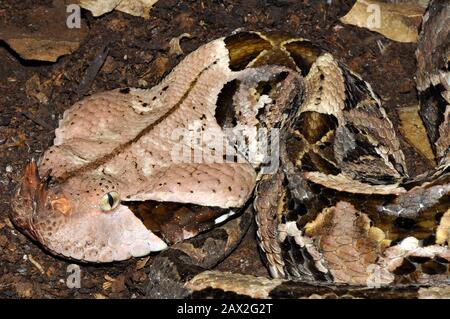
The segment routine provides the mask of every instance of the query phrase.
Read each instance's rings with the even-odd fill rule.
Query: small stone
[[[13,167],[11,165],[7,165],[5,169],[6,172],[8,173],[12,173],[13,171]]]
[[[419,247],[419,241],[417,238],[413,237],[407,237],[400,243],[400,247],[404,250],[406,251],[410,251],[415,249]]]

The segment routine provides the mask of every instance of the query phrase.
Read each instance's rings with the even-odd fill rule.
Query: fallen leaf
[[[112,282],[108,281],[107,281],[103,283],[102,286],[103,290],[107,290],[107,289],[111,288],[112,284]]]
[[[18,53],[23,59],[56,62],[60,56],[72,53],[79,48],[80,44],[87,34],[85,25],[80,18],[80,27],[69,28],[67,24],[69,17],[66,11],[67,8],[63,0],[53,1],[53,7],[38,6],[29,12],[26,13],[25,22],[16,25],[11,23],[2,26],[0,30],[0,39],[5,41],[9,45],[11,49]]]
[[[172,38],[169,43],[169,54],[172,55],[176,55],[176,56],[184,54],[184,53],[180,45],[180,41],[184,38],[192,38],[192,35],[188,33],[184,33],[180,35],[180,36]]]
[[[100,16],[111,11],[116,10],[127,13],[134,16],[139,16],[145,18],[149,18],[149,11],[158,0],[80,0],[80,6],[85,9],[90,10],[95,17]]]
[[[430,145],[426,130],[421,118],[419,114],[419,105],[404,107],[398,109],[398,113],[400,121],[400,130],[402,134],[410,144],[416,148],[421,154],[431,161],[434,161],[434,155]]]
[[[41,82],[38,74],[34,74],[25,84],[25,91],[27,95],[28,96],[36,98],[39,102],[43,104],[47,104],[48,102],[48,93],[49,88],[48,86],[44,86]]]
[[[141,80],[143,77],[144,79],[148,76],[150,75],[155,78],[160,78],[167,70],[169,66],[169,60],[168,58],[163,56],[159,56],[154,60],[149,68],[145,73],[140,76]]]
[[[424,10],[424,6],[417,3],[387,3],[375,0],[358,0],[349,12],[339,20],[343,23],[365,28],[379,33],[392,40],[400,42],[417,42],[418,34],[418,29],[421,23]]]
[[[144,268],[150,258],[150,256],[148,256],[146,257],[141,259],[137,261],[136,266],[136,270],[139,270]]]

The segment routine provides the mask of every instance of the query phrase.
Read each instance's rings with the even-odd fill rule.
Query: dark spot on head
[[[118,91],[123,94],[128,94],[130,92],[130,88],[126,87],[128,88],[123,88]]]

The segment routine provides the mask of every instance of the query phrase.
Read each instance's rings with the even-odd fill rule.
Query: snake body
[[[277,173],[263,176],[257,187],[254,205],[261,251],[273,279],[210,271],[202,267],[200,273],[185,282],[178,294],[168,293],[173,297],[204,297],[305,298],[394,298],[449,298],[449,266],[448,229],[449,207],[448,134],[449,120],[448,74],[448,28],[436,27],[445,25],[449,9],[436,2],[431,5],[424,22],[417,55],[419,60],[418,85],[422,105],[421,114],[429,132],[438,165],[426,173],[412,177],[408,175],[406,162],[397,134],[380,101],[369,84],[325,52],[303,39],[289,39],[285,43],[268,38],[273,46],[268,52],[260,52],[246,67],[274,62],[271,58],[276,55],[275,62],[288,67],[293,59],[303,78],[298,81],[292,79],[284,83],[285,87],[292,88],[298,95],[286,90],[290,103],[273,109],[294,109],[283,126],[280,151],[281,167]],[[171,268],[172,273],[165,273],[166,279],[174,275],[180,264],[200,264],[197,259],[180,263],[178,259],[167,260],[164,272]],[[148,297],[159,297],[155,294],[162,285],[150,275],[147,293]],[[428,21],[431,10],[441,12]],[[428,75],[425,63],[434,70],[434,74]],[[432,45],[440,50],[429,49],[431,36]],[[262,42],[268,36],[258,34]],[[159,267],[151,267],[155,272],[160,273]],[[184,253],[192,254],[189,249]]]
[[[108,262],[146,254],[166,248],[166,242],[172,245],[154,258],[148,270],[149,276],[146,291],[148,297],[182,297],[229,296],[274,297],[349,296],[356,297],[449,295],[448,289],[426,288],[449,283],[450,195],[450,96],[448,28],[440,28],[440,36],[428,41],[430,31],[438,25],[447,25],[448,14],[434,15],[425,22],[419,47],[419,91],[422,103],[421,113],[434,151],[436,166],[417,177],[410,174],[398,133],[371,86],[330,54],[306,39],[255,32],[239,32],[210,42],[190,54],[157,86],[150,90],[124,89],[98,94],[80,102],[65,114],[56,133],[55,145],[46,152],[37,167],[34,162],[28,166],[13,203],[12,220],[31,237],[56,254],[88,262]],[[233,141],[233,159],[224,158],[225,162],[181,163],[170,160],[170,148],[180,145],[168,138],[173,130],[186,127],[194,120],[199,123],[198,130],[212,129],[216,137],[224,137],[226,130],[244,126],[278,132],[278,139],[270,140],[265,146],[273,152],[267,157],[249,158],[249,153]],[[249,227],[254,213],[258,227],[257,235],[262,255],[273,279],[207,271],[228,255],[236,246]],[[161,220],[148,221],[132,208],[144,201],[149,202],[151,215],[172,213]],[[104,112],[106,120],[99,125],[91,120],[93,112]],[[450,9],[434,0],[430,6],[441,12]],[[242,138],[250,143],[255,136],[252,131],[242,133]],[[207,145],[202,144],[192,148],[204,156]],[[239,217],[215,227],[237,212],[243,212]],[[241,133],[234,132],[225,138],[231,140]],[[431,42],[439,51],[426,47]],[[162,235],[164,242],[153,233]]]

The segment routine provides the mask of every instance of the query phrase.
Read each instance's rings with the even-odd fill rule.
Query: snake
[[[54,143],[37,162],[33,159],[28,165],[12,199],[11,219],[20,230],[51,253],[82,262],[107,263],[156,253],[147,270],[146,297],[153,298],[251,297],[260,298],[392,297],[400,295],[409,297],[448,296],[450,249],[450,150],[450,87],[449,6],[433,0],[424,18],[417,54],[418,65],[417,80],[421,116],[434,157],[429,169],[419,174],[410,174],[401,136],[370,84],[327,51],[307,39],[272,33],[240,31],[207,43],[188,55],[157,85],[150,89],[123,88],[95,94],[78,102],[65,112],[56,130]],[[210,270],[235,249],[253,221],[256,220],[259,249],[272,279]]]

